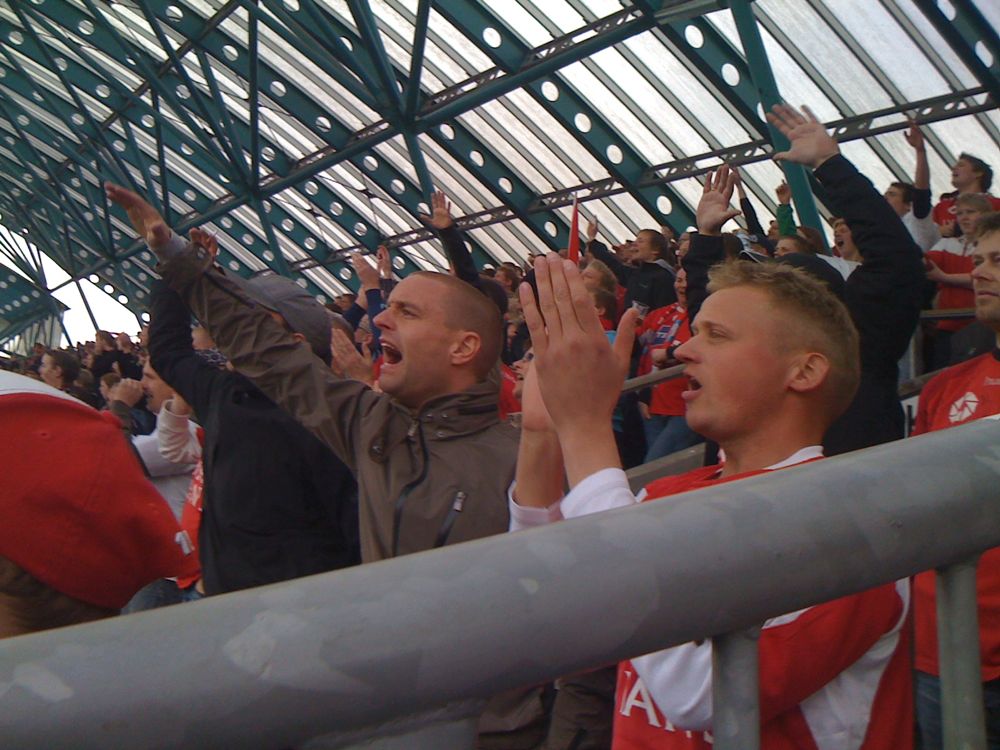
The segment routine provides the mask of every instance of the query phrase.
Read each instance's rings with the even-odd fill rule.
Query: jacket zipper
[[[435,541],[434,548],[438,548],[442,546],[446,543],[456,519],[457,520],[458,514],[462,512],[467,496],[466,492],[458,491],[455,495],[450,509],[446,515],[442,526]]]

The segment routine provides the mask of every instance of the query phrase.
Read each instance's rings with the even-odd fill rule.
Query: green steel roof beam
[[[385,104],[380,113],[403,130],[406,124],[402,121],[402,103],[392,65],[388,58],[375,20],[367,0],[346,0],[360,33],[361,39],[371,61],[375,74],[374,79],[368,79],[370,85],[374,85],[382,94],[380,98]]]
[[[429,205],[435,187],[417,136],[411,130],[405,130],[403,133],[406,148],[419,181],[422,195]]]
[[[191,99],[196,101],[200,91],[189,86],[176,73],[170,74],[175,68],[172,64],[165,70],[155,70],[156,62],[146,50],[122,38],[93,4],[93,0],[82,0],[91,11],[98,25],[91,36],[102,46],[114,44],[122,56],[133,60],[143,80],[167,102],[176,116],[190,132],[192,137],[201,142],[206,157],[215,164],[217,170],[224,172],[228,166],[226,160],[220,157],[218,146],[207,136],[204,130],[189,114],[189,108],[177,95],[177,88],[182,85],[187,88]],[[128,89],[110,75],[100,81],[119,91],[119,99],[108,96],[109,105],[115,115],[124,116],[129,103],[137,104],[143,101],[137,92]],[[37,16],[41,16],[42,11],[32,9]],[[88,19],[85,14],[80,13],[81,18]]]
[[[629,193],[652,215],[673,226],[686,226],[694,222],[694,215],[680,196],[669,188],[639,187],[636,183],[649,166],[633,148],[571,87],[563,82],[558,82],[559,96],[551,102],[542,92],[543,79],[535,78],[526,82],[525,89],[532,94],[536,101],[570,132],[577,131],[578,140],[604,168],[629,188]],[[514,67],[524,60],[536,57],[537,51],[527,49],[503,21],[483,8],[465,6],[460,14],[442,13],[487,55],[502,67]],[[498,80],[508,81],[549,66],[554,58],[571,50],[576,53],[572,59],[563,59],[559,67],[582,58],[646,29],[652,25],[651,17],[642,16],[639,24],[619,13],[589,25],[594,28],[609,23],[606,31],[575,44],[568,40],[557,40],[560,51],[525,69]],[[505,29],[500,47],[492,48],[481,41],[483,32],[488,27]],[[578,132],[573,123],[576,114],[582,112],[591,117],[592,127],[587,133]],[[663,196],[670,202],[670,212],[663,212],[657,204]],[[474,99],[493,84],[485,84],[470,95]],[[614,162],[608,153],[613,146],[621,158]],[[434,112],[435,117],[452,104]]]
[[[699,120],[690,110],[682,98],[675,96],[667,82],[655,72],[634,52],[625,43],[616,47],[616,52],[631,64],[646,80],[649,86],[658,92],[677,112],[682,120],[697,133],[711,149],[724,149],[725,145],[717,138],[711,126]],[[633,107],[633,114],[653,133],[658,133],[659,138],[673,154],[681,154],[685,151],[640,107]],[[609,75],[593,59],[582,61],[589,71],[624,101],[629,97],[613,77]],[[688,15],[696,10],[703,12],[716,9],[724,0],[707,0],[702,2],[674,4],[670,17],[675,18]],[[743,174],[743,183],[751,194],[763,195],[765,191],[749,174]],[[666,22],[663,10],[650,3],[636,3],[656,14],[657,21]],[[570,0],[574,8],[586,18],[591,14],[583,0]],[[708,39],[709,46],[717,46],[724,40],[720,37]],[[754,133],[761,131],[763,126],[759,123],[749,132]],[[653,32],[662,43],[663,33]],[[657,184],[655,180],[647,182],[643,179],[642,184]],[[685,59],[683,54],[677,53],[681,60]],[[742,64],[742,60],[737,57],[736,60]],[[736,120],[743,120],[737,115]]]
[[[989,90],[995,102],[1000,102],[1000,44],[997,40],[997,34],[974,5],[967,0],[950,0],[955,16],[951,19],[942,11],[940,5],[932,0],[914,0],[915,4],[933,25],[960,59],[980,83]],[[991,65],[986,65],[976,52],[976,44],[981,44],[991,56]]]
[[[769,111],[772,106],[783,101],[776,84],[751,5],[749,0],[731,0],[730,8],[747,57],[751,78],[759,93],[759,99],[765,111]],[[825,224],[819,215],[805,168],[801,165],[786,163],[781,164],[792,193],[801,223],[819,231],[825,242]],[[786,138],[769,124],[770,139],[776,151],[787,149],[789,144]]]
[[[958,91],[966,87],[964,82],[952,64],[946,62],[941,52],[932,45],[927,44],[922,31],[899,5],[895,0],[880,0],[881,5],[903,29],[915,47],[920,48],[937,73],[946,83],[950,90]],[[994,141],[1000,142],[1000,129],[987,114],[976,114],[975,119]],[[946,165],[954,162],[955,154],[942,143],[934,145],[944,157]]]
[[[122,162],[114,152],[102,128],[93,118],[83,103],[78,94],[56,62],[48,47],[41,39],[31,23],[29,23],[24,13],[15,7],[15,11],[23,26],[33,41],[36,48],[41,54],[47,68],[55,73],[75,104],[78,112],[88,122],[94,134],[103,146],[107,154],[131,184],[131,179]],[[51,25],[41,18],[40,22],[49,27],[52,33]],[[22,74],[30,81],[30,77],[22,70]],[[35,61],[41,63],[42,61],[32,57]],[[57,174],[53,174],[53,179],[57,178]],[[97,145],[92,139],[91,144]],[[58,111],[52,113],[58,115]]]
[[[79,226],[84,227],[90,232],[99,246],[103,245],[103,240],[100,235],[83,216],[80,211],[78,203],[67,195],[61,180],[56,175],[47,158],[34,147],[23,128],[16,118],[11,116],[10,111],[3,101],[18,106],[0,90],[0,110],[14,126],[20,137],[20,144],[14,147],[16,152],[26,148],[35,156],[30,162],[42,167],[49,175],[52,182],[51,186],[47,179],[32,179],[34,183],[42,186],[50,201],[55,205],[63,205],[71,212],[76,219]],[[110,252],[111,248],[105,248]]]
[[[214,100],[208,100],[199,94],[200,89],[191,78],[184,62],[175,52],[157,17],[151,10],[147,0],[138,0],[139,6],[147,22],[152,29],[163,51],[190,94],[190,99],[197,111],[214,133],[214,141],[222,150],[226,158],[226,166],[232,168],[235,172],[228,175],[235,182],[245,181],[244,175],[246,170],[242,152],[237,143],[226,138],[225,129],[227,110],[220,97]],[[205,54],[200,50],[196,50],[200,61]],[[223,124],[223,132],[219,132],[218,124],[221,120]],[[203,65],[203,73],[208,76],[211,71],[205,71]],[[208,84],[211,92],[212,81]],[[93,0],[84,0],[89,4]]]
[[[259,23],[256,13],[248,13],[248,35],[247,39],[248,61],[248,69],[247,73],[249,100],[248,104],[249,109],[250,153],[251,160],[250,175],[250,191],[255,195],[259,194],[261,157],[260,135],[259,100]]]
[[[538,199],[537,194],[489,148],[480,142],[466,126],[457,121],[447,125],[454,137],[450,138],[443,137],[439,128],[427,134],[454,159],[471,172],[481,174],[483,183],[503,205],[510,208],[510,218],[519,218],[549,250],[557,250],[568,245],[569,229],[562,217],[552,211],[538,213],[530,211]],[[502,179],[508,180],[512,189],[508,192],[502,191],[499,186]],[[482,165],[472,161],[471,155],[475,151],[482,159]],[[555,236],[545,227],[547,223],[555,224],[556,230]]]
[[[66,64],[67,70],[76,80],[93,91],[103,85],[118,92],[134,106],[120,108],[121,119],[133,122],[141,118],[142,124],[148,128],[158,125],[163,119],[158,110],[137,97],[135,93],[127,89],[113,78],[100,78],[67,59]],[[213,161],[214,153],[207,151],[201,151],[188,144],[189,138],[170,128],[168,139],[172,148],[179,152],[186,148],[192,151],[192,156],[199,153],[208,161]],[[195,163],[203,172],[210,173],[214,170],[195,159]],[[158,127],[159,134],[157,141],[161,145],[165,139],[162,127]],[[95,137],[84,140],[81,149],[95,143]],[[121,174],[115,174],[116,181],[131,183],[131,177],[125,180]],[[85,118],[88,114],[85,107],[82,114],[77,111],[72,118]],[[102,131],[111,124],[107,119],[104,125],[95,125]],[[63,85],[72,92],[71,84],[63,77]],[[156,104],[157,94],[155,88],[152,93]],[[137,109],[146,110],[141,116]],[[96,140],[103,141],[103,135]],[[127,172],[122,165],[120,169]]]
[[[354,70],[354,53],[348,50],[339,37],[318,36],[314,24],[300,21],[278,2],[267,3],[266,9],[260,8],[255,0],[243,0],[243,4],[248,12],[248,34],[259,39],[259,31],[255,29],[262,20],[273,33],[279,36],[288,44],[308,54],[309,60],[372,110],[377,110],[378,102],[365,88],[365,82],[362,76]],[[230,39],[221,29],[214,37],[220,40]],[[215,43],[214,38],[209,38],[206,43]],[[252,50],[254,45],[248,44],[248,48]],[[278,23],[267,23],[276,19]],[[211,48],[204,44],[206,49]]]
[[[422,74],[432,0],[418,0],[414,30],[414,36],[411,47],[411,59],[408,78],[404,94],[403,114],[406,121],[412,121],[418,111],[420,100],[421,87],[420,83]]]
[[[226,105],[216,77],[206,54],[201,50],[197,50],[196,55],[214,101],[216,109],[220,116],[226,138],[229,144],[229,152],[232,163],[236,168],[242,185],[248,188],[252,185],[244,152],[244,145],[236,131],[230,111]]]
[[[262,228],[265,234],[269,249],[263,254],[263,259],[271,269],[284,276],[289,276],[289,268],[273,228],[259,196],[252,197],[252,203],[256,211]]]

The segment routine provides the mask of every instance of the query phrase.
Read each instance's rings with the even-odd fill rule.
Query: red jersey
[[[636,331],[643,348],[637,375],[643,375],[653,370],[651,352],[657,349],[670,349],[685,342],[692,337],[686,309],[677,303],[651,311]],[[688,386],[687,377],[680,377],[663,382],[653,387],[649,408],[651,414],[677,416],[685,414],[685,405],[681,395]]]
[[[932,213],[933,220],[936,224],[941,225],[947,222],[956,220],[956,211],[955,204],[956,196],[952,195],[941,199],[935,206]],[[991,202],[994,211],[1000,211],[1000,199],[992,196],[987,196]]]
[[[499,406],[499,415],[501,420],[506,420],[509,414],[520,412],[522,410],[521,403],[513,393],[517,383],[517,377],[513,370],[505,364],[501,363],[501,376]]]
[[[193,471],[182,509],[180,522],[181,534],[183,538],[182,547],[186,552],[189,548],[193,553],[192,558],[198,562],[197,570],[188,575],[176,577],[178,588],[185,589],[198,581],[201,577],[200,558],[198,554],[198,545],[199,531],[202,515],[204,488],[204,475],[203,460],[199,459]],[[196,434],[200,445],[204,445],[204,429],[198,426]]]
[[[908,643],[903,625],[907,615],[908,589],[905,580],[767,620],[759,640],[761,731],[764,750],[798,750],[842,744],[848,736],[860,750],[893,750],[912,746],[913,715]],[[711,644],[706,642],[686,644],[620,664],[616,697],[613,750],[709,750],[711,746]],[[648,500],[763,473],[759,471],[717,479],[718,466],[701,468],[680,476],[664,478],[648,486]]]
[[[944,273],[953,273],[972,274],[973,262],[971,255],[972,245],[959,238],[944,238],[925,254],[925,257],[935,263]],[[975,295],[973,289],[947,284],[938,284],[938,294],[934,309],[945,310],[971,308],[975,306]],[[959,330],[972,323],[971,319],[939,320],[936,327],[940,330],[949,331]]]
[[[1000,349],[949,368],[928,382],[921,393],[913,435],[944,429],[986,416],[1000,413]],[[988,681],[1000,677],[1000,548],[988,551],[981,557],[977,572],[977,595],[982,681]],[[916,636],[915,667],[934,676],[939,674],[936,616],[936,588],[934,572],[924,572],[914,578],[914,601]]]

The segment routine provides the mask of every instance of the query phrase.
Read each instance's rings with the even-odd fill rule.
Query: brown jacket
[[[184,253],[160,265],[162,277],[185,299],[196,316],[207,327],[220,350],[265,393],[321,439],[352,470],[358,481],[362,561],[370,562],[508,531],[507,489],[513,478],[517,452],[518,431],[499,420],[497,384],[485,381],[463,392],[438,397],[414,413],[387,395],[376,393],[362,383],[339,378],[303,343],[298,343],[260,307],[254,306],[225,274],[208,266],[210,261],[200,249],[190,245]]]

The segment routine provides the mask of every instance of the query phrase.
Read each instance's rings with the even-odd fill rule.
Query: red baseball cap
[[[190,573],[197,569],[197,560],[181,542],[180,529],[170,508],[144,475],[123,434],[118,419],[107,412],[100,412],[64,393],[27,377],[0,371],[0,430],[5,444],[0,453],[0,476],[4,477],[0,498],[0,554],[55,590],[85,602],[109,609],[121,609],[140,588],[157,579]]]

